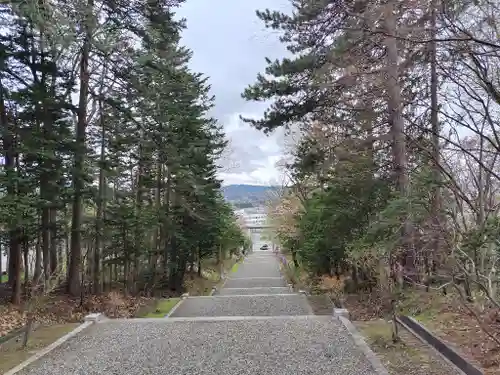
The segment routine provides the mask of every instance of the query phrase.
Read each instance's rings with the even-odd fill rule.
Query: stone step
[[[249,295],[227,296],[195,297],[184,299],[169,317],[186,317],[221,316],[277,316],[300,315],[313,315],[313,311],[304,295],[295,294],[277,295],[271,295]]]
[[[223,288],[240,288],[263,287],[286,287],[287,283],[285,279],[281,277],[261,278],[263,277],[251,278],[235,278],[230,277],[226,281]]]
[[[248,294],[246,295],[265,294],[285,294],[290,293],[290,289],[287,287],[258,287],[256,288],[224,288],[216,295],[241,295]]]

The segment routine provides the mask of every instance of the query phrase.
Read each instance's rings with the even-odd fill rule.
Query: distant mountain
[[[253,185],[239,184],[237,185],[233,185],[223,186],[222,190],[226,200],[241,208],[250,207],[264,203],[275,195],[280,188],[276,186],[265,186]]]

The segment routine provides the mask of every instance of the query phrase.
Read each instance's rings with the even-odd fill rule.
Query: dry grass
[[[23,362],[38,351],[49,345],[78,326],[78,323],[67,323],[43,327],[41,327],[32,332],[26,348],[24,349],[21,347],[22,339],[13,339],[2,345],[0,345],[0,373],[3,373]]]

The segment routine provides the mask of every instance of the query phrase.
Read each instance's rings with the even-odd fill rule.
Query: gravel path
[[[232,273],[218,295],[209,297],[193,297],[183,300],[168,319],[151,319],[111,320],[96,324],[73,338],[18,374],[23,375],[160,375],[164,374],[195,375],[377,375],[344,326],[330,316],[315,316],[306,296],[290,292],[284,278],[280,276],[278,261],[271,253],[259,255],[251,254],[233,275]]]
[[[301,315],[314,315],[305,295],[293,294],[295,295],[282,295],[256,296],[252,295],[242,296],[215,296],[208,298],[203,297],[199,298],[194,297],[184,300],[170,317],[189,317],[218,316],[268,316]]]
[[[263,277],[281,277],[279,266],[276,262],[266,261],[259,261],[257,262],[245,262],[241,265],[239,267],[236,273],[231,274],[231,278],[240,278]]]
[[[164,374],[193,375],[376,375],[365,358],[359,351],[341,325],[328,317],[316,317],[312,319],[288,319],[225,321],[215,322],[170,322],[166,319],[153,321],[111,321],[95,325],[80,335],[70,340],[32,366],[18,374],[23,375],[160,375]]]

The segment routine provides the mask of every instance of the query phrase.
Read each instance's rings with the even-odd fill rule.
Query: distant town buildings
[[[234,211],[237,216],[238,216],[245,226],[254,226],[265,225],[267,220],[267,216],[265,212],[265,207],[253,207],[251,208],[246,208]]]

